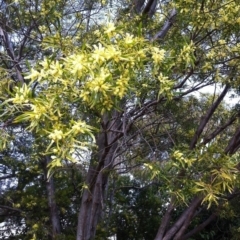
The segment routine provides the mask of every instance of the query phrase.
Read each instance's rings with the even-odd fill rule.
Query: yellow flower
[[[41,116],[47,112],[47,109],[43,106],[39,104],[37,105],[31,105],[31,108],[34,114],[34,118],[38,120],[38,118],[39,120]]]
[[[165,50],[161,49],[161,51],[159,48],[153,47],[152,50],[152,58],[154,61],[154,63],[158,63],[162,62],[164,58]]]
[[[160,82],[160,83],[164,84],[165,83],[169,80],[168,77],[163,76],[161,72],[158,77],[158,79]]]
[[[126,92],[127,91],[129,78],[125,78],[121,76],[117,81],[116,84],[117,86],[115,87],[114,94],[115,95],[119,97],[121,99],[123,98]]]
[[[91,85],[92,85],[93,89],[91,89],[95,92],[101,92],[103,93],[109,90],[110,87],[111,86],[102,79],[97,79],[93,81]]]
[[[132,44],[134,42],[133,35],[132,35],[128,33],[126,33],[125,39],[125,43],[128,44]]]
[[[98,37],[100,37],[101,34],[99,30],[98,29],[94,31],[94,34]]]
[[[106,57],[107,57],[106,54],[106,49],[102,46],[103,45],[99,43],[97,47],[97,45],[93,45],[94,49],[92,56],[92,58],[94,61],[95,62],[101,62],[105,61]]]
[[[113,61],[119,62],[121,54],[121,51],[117,49],[115,48],[117,47],[112,46],[108,46],[106,50],[106,53],[107,57],[106,55],[107,60],[111,59],[111,58],[115,60]]]
[[[37,80],[40,76],[40,73],[37,71],[33,69],[31,69],[31,74],[25,77],[25,79]]]
[[[220,45],[226,44],[226,40],[221,39],[218,41]]]
[[[63,134],[62,130],[57,130],[55,129],[50,135],[49,133],[49,138],[53,140],[53,141],[57,141],[62,139],[63,138]]]
[[[68,62],[70,65],[70,72],[74,74],[78,78],[82,76],[84,68],[83,61],[84,63],[84,55],[80,54],[73,54],[75,55],[71,56]]]
[[[104,33],[106,33],[110,38],[112,34],[112,31],[113,33],[115,29],[116,29],[114,25],[114,23],[110,22],[108,23],[106,24],[108,25],[106,25]]]
[[[109,76],[109,74],[105,69],[101,68],[100,73],[99,75],[95,76],[95,78],[94,79],[89,81],[88,85],[89,89],[95,92],[100,92],[104,93],[109,90],[110,86],[110,84],[106,82],[106,80]]]
[[[77,122],[72,126],[72,130],[75,132],[80,133],[85,133],[86,131],[87,126],[85,122],[79,121]]]
[[[44,60],[40,63],[41,67],[42,65],[44,69],[48,69],[49,65],[49,62],[45,57]]]
[[[62,64],[59,63],[59,61],[54,62],[56,63],[52,63],[50,68],[52,69],[49,72],[49,73],[53,78],[54,82],[56,81],[62,76],[63,72]]]
[[[14,98],[9,99],[9,101],[11,101],[16,104],[21,104],[30,102],[29,101],[29,95],[31,91],[31,89],[25,84],[20,88],[16,88],[17,90],[16,94]]]
[[[81,90],[80,97],[81,99],[82,97],[83,101],[88,102],[90,101],[90,92],[85,90]]]

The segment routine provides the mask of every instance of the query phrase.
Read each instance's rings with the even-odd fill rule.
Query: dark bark
[[[234,116],[228,120],[224,125],[220,126],[216,129],[210,134],[203,139],[203,143],[201,144],[205,145],[215,138],[218,135],[228,127],[230,126],[236,121],[237,117],[238,116]]]
[[[225,152],[227,154],[231,154],[235,153],[238,148],[239,148],[240,144],[240,126],[236,131],[234,135],[229,142],[228,146],[226,147]]]
[[[11,59],[13,68],[15,69],[17,78],[17,81],[23,83],[24,81],[22,74],[22,70],[19,64],[19,62],[14,53],[14,52],[11,40],[10,41],[9,36],[6,30],[1,27],[0,28],[0,36],[2,39],[3,44],[7,52],[9,58]]]
[[[9,209],[11,211],[14,211],[22,213],[23,211],[19,209],[7,206],[3,205],[0,205],[0,209],[7,209],[9,213]]]
[[[145,15],[149,15],[147,16],[151,18],[154,14],[156,10],[157,2],[157,0],[148,0],[148,1],[142,13]]]
[[[137,14],[141,13],[141,11],[144,5],[145,0],[133,0],[133,6],[134,10]]]
[[[89,30],[90,22],[91,14],[93,9],[94,1],[90,0],[86,1],[84,1],[85,8],[87,9],[86,18],[87,21],[86,28],[87,33]]]
[[[222,101],[223,99],[226,95],[230,87],[227,84],[224,89],[220,95],[217,99],[209,109],[205,115],[206,116],[203,116],[201,120],[197,130],[194,136],[190,145],[190,149],[194,149],[200,136],[204,129],[211,117],[214,113],[217,108]]]

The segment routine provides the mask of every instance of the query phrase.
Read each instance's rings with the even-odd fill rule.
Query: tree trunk
[[[79,214],[78,219],[77,236],[77,240],[87,240],[94,239],[95,234],[97,225],[101,217],[102,213],[106,187],[108,182],[109,171],[111,170],[113,164],[116,148],[117,150],[117,144],[116,140],[120,138],[122,133],[119,133],[119,128],[121,127],[121,123],[119,119],[120,114],[114,111],[113,118],[109,120],[109,117],[105,115],[103,118],[102,126],[102,130],[100,134],[96,137],[96,143],[98,147],[98,152],[91,160],[87,176],[86,184],[87,188],[83,189],[83,193],[81,205]]]
[[[52,229],[50,235],[52,239],[56,239],[57,235],[61,233],[61,226],[59,217],[58,210],[55,198],[55,192],[54,181],[53,176],[48,180],[46,181],[47,197],[48,201],[48,205],[50,212],[51,225]],[[47,165],[49,161],[48,157],[47,156],[44,163],[45,167],[45,177],[47,180]]]

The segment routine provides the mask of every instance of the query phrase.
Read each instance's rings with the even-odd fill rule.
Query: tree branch
[[[13,67],[15,68],[17,76],[18,81],[22,83],[24,83],[24,81],[21,71],[22,73],[22,70],[15,56],[11,41],[10,40],[7,32],[1,27],[0,28],[0,36],[2,37],[3,41],[4,44],[9,57],[10,57],[14,65]]]
[[[165,23],[161,30],[155,34],[155,35],[152,40],[153,41],[157,40],[158,39],[163,39],[166,35],[172,26],[176,18],[177,14],[177,13],[176,9],[172,9],[172,10],[168,19]]]
[[[16,211],[22,213],[22,210],[16,208],[8,207],[10,206],[0,205],[0,208],[5,209],[11,210],[12,211]]]
[[[238,116],[234,116],[228,120],[224,125],[217,127],[217,129],[216,129],[210,134],[203,139],[203,145],[207,144],[208,143],[213,139],[219,134],[223,131],[229,126],[236,121],[237,117]]]
[[[157,2],[157,0],[149,0],[146,5],[142,13],[144,14],[142,15],[147,15],[151,18],[154,14],[156,10]]]
[[[190,145],[190,149],[194,149],[195,146],[200,136],[208,122],[211,117],[219,105],[220,104],[227,93],[230,87],[227,84],[224,89],[218,98],[209,109],[206,114],[207,115],[203,116],[201,120],[198,128],[194,136]]]
[[[173,237],[175,234],[181,227],[183,225],[186,218],[187,217],[192,214],[192,211],[194,214],[195,209],[198,207],[202,200],[202,198],[200,197],[195,197],[190,205],[182,214],[175,223],[168,231],[163,238],[157,238],[156,236],[155,240],[168,240],[173,239]]]
[[[216,219],[217,215],[214,213],[210,215],[208,219],[199,225],[191,231],[186,234],[180,238],[182,239],[180,240],[184,240],[188,239],[194,235],[202,230],[209,224],[214,220]]]
[[[165,233],[167,227],[169,223],[171,218],[171,214],[174,208],[173,200],[174,202],[173,198],[168,206],[166,213],[165,213],[160,226],[157,234],[155,239],[162,239]]]
[[[225,153],[228,154],[233,154],[236,148],[239,146],[240,142],[240,126],[236,131],[234,135],[231,139],[228,145],[225,150]]]

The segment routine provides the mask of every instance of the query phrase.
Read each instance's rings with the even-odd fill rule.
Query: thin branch
[[[230,85],[226,85],[224,89],[218,98],[211,107],[210,107],[205,116],[203,116],[201,120],[198,128],[194,136],[190,145],[190,149],[194,149],[195,146],[200,136],[204,129],[211,117],[212,116],[219,105],[220,104],[227,93],[230,87],[228,86]]]
[[[178,84],[175,86],[174,85],[174,89],[182,88],[183,86],[190,77],[192,76],[193,72],[193,68],[191,68],[191,69],[188,73],[186,77]]]
[[[19,82],[24,83],[24,80],[22,74],[21,75],[22,70],[15,56],[11,41],[10,40],[7,32],[1,27],[0,28],[0,36],[2,37],[4,45],[5,45],[6,50],[8,54],[8,55],[14,63],[14,67],[16,71],[18,80]]]
[[[23,211],[19,209],[10,207],[9,206],[1,205],[0,204],[0,208],[5,209],[11,210],[12,211],[16,211],[22,213]]]
[[[229,126],[231,125],[236,121],[237,117],[236,115],[234,116],[227,121],[224,125],[217,127],[217,129],[216,129],[210,134],[203,139],[203,145],[205,145],[211,141],[213,139],[219,134],[223,131]]]
[[[17,58],[19,62],[21,60],[23,53],[24,48],[26,43],[29,38],[30,34],[32,30],[35,26],[35,24],[31,24],[30,27],[29,27],[24,35],[24,37],[21,44],[20,43],[18,58]]]
[[[225,153],[228,154],[233,154],[235,149],[236,149],[240,142],[240,126],[236,131],[234,135],[231,139],[228,145],[225,150]]]
[[[177,13],[176,9],[172,9],[172,10],[168,19],[165,23],[161,30],[155,34],[155,35],[152,39],[152,41],[154,41],[158,39],[163,39],[166,35],[170,29],[172,27],[177,15]]]

